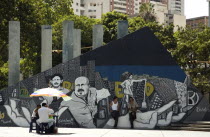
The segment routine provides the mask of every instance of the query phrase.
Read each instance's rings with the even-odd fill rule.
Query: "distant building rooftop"
[[[186,22],[187,26],[189,26],[193,28],[197,28],[201,25],[203,25],[207,26],[208,24],[208,16],[200,16],[202,17],[198,17],[187,19]]]

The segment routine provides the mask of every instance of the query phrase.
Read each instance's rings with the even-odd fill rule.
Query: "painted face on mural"
[[[133,79],[133,75],[131,75],[130,74],[129,79]]]
[[[50,82],[54,88],[57,88],[61,86],[59,85],[61,85],[63,81],[59,76],[57,76],[53,77],[50,81]]]
[[[78,97],[83,98],[87,96],[89,89],[89,82],[88,78],[84,77],[78,77],[75,81],[75,93]]]

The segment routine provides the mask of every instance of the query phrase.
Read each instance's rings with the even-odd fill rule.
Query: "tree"
[[[41,25],[47,24],[51,25],[58,21],[59,18],[66,15],[73,14],[71,7],[71,0],[58,0],[60,1],[54,0],[0,0],[0,38],[1,36],[0,43],[0,72],[2,80],[0,84],[0,88],[7,86],[8,65],[7,60],[8,62],[8,27],[9,21],[20,21],[21,37],[20,41],[21,45],[21,72],[26,79],[29,75],[36,74],[40,72],[40,65],[41,43]]]
[[[60,19],[54,24],[53,25],[53,49],[55,50],[59,49],[62,50],[62,25],[63,21],[68,20],[74,21],[74,28],[77,29],[81,29],[81,44],[82,48],[88,48],[84,51],[83,49],[82,51],[83,53],[88,51],[92,49],[86,47],[91,47],[92,43],[92,31],[93,25],[98,24],[100,24],[100,20],[96,19],[92,19],[85,16],[70,15],[68,16],[64,16],[64,17]],[[62,62],[62,54],[59,54],[55,53],[53,59],[53,66],[54,66]]]
[[[140,5],[139,14],[139,16],[143,18],[146,22],[151,22],[156,21],[156,18],[154,10],[154,5],[150,3],[144,3]]]
[[[198,88],[204,93],[205,92],[209,92],[210,84],[210,69],[208,66],[207,68],[207,63],[200,63],[200,61],[208,61],[210,58],[210,40],[209,42],[210,36],[210,28],[205,27],[201,27],[197,29],[193,29],[189,27],[188,27],[184,29],[182,28],[178,30],[180,31],[175,32],[174,37],[176,38],[177,42],[177,48],[172,51],[173,55],[176,59],[180,66],[189,74],[194,85]]]
[[[107,43],[113,40],[116,40],[117,38],[117,25],[118,21],[123,20],[127,20],[128,16],[127,18],[127,15],[113,11],[111,12],[109,12],[105,14],[102,16],[102,20],[101,21],[104,26],[104,42]]]

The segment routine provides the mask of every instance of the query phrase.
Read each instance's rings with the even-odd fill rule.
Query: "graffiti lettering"
[[[192,91],[188,91],[188,103],[189,105],[193,105],[193,106],[197,104],[199,100],[199,97],[197,93]]]
[[[60,124],[69,125],[74,125],[74,123],[73,119],[68,120],[70,119],[60,119],[58,120]]]
[[[4,119],[5,115],[4,113],[0,111],[0,119]]]
[[[70,82],[66,81],[64,81],[62,87],[68,89],[68,90],[72,90],[74,88],[74,84]]]
[[[210,108],[205,108],[207,107],[202,108],[196,107],[196,112],[210,112]]]
[[[3,99],[2,94],[0,94],[0,105],[3,105],[4,104],[4,100]]]
[[[16,97],[17,95],[17,90],[15,88],[12,93],[12,97]]]
[[[122,82],[117,82],[119,81],[115,82],[115,95],[119,98],[123,98],[124,94],[122,91],[122,88],[119,87],[119,84],[120,86]],[[149,96],[153,93],[154,89],[154,87],[151,83],[147,82],[146,85],[146,95]]]
[[[115,82],[115,95],[119,98],[123,98],[124,94],[123,93],[119,93],[122,92],[122,88],[119,87],[119,85],[123,82]]]
[[[146,95],[149,96],[153,93],[154,89],[154,87],[151,83],[147,82],[146,85]]]
[[[28,97],[29,95],[28,91],[26,90],[28,89],[22,88],[20,91],[20,96],[24,97]]]
[[[11,120],[5,121],[6,120],[2,120],[0,121],[4,124],[12,123],[12,121]]]

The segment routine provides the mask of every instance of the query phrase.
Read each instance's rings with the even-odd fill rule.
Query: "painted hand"
[[[17,108],[17,105],[15,100],[13,99],[8,100],[10,101],[10,105],[4,105],[4,106],[6,109],[8,115],[14,123],[18,126],[25,127],[29,127],[30,124],[29,124],[31,121],[31,115],[28,109],[24,107],[21,107],[22,111],[23,111],[23,115],[20,114]]]

